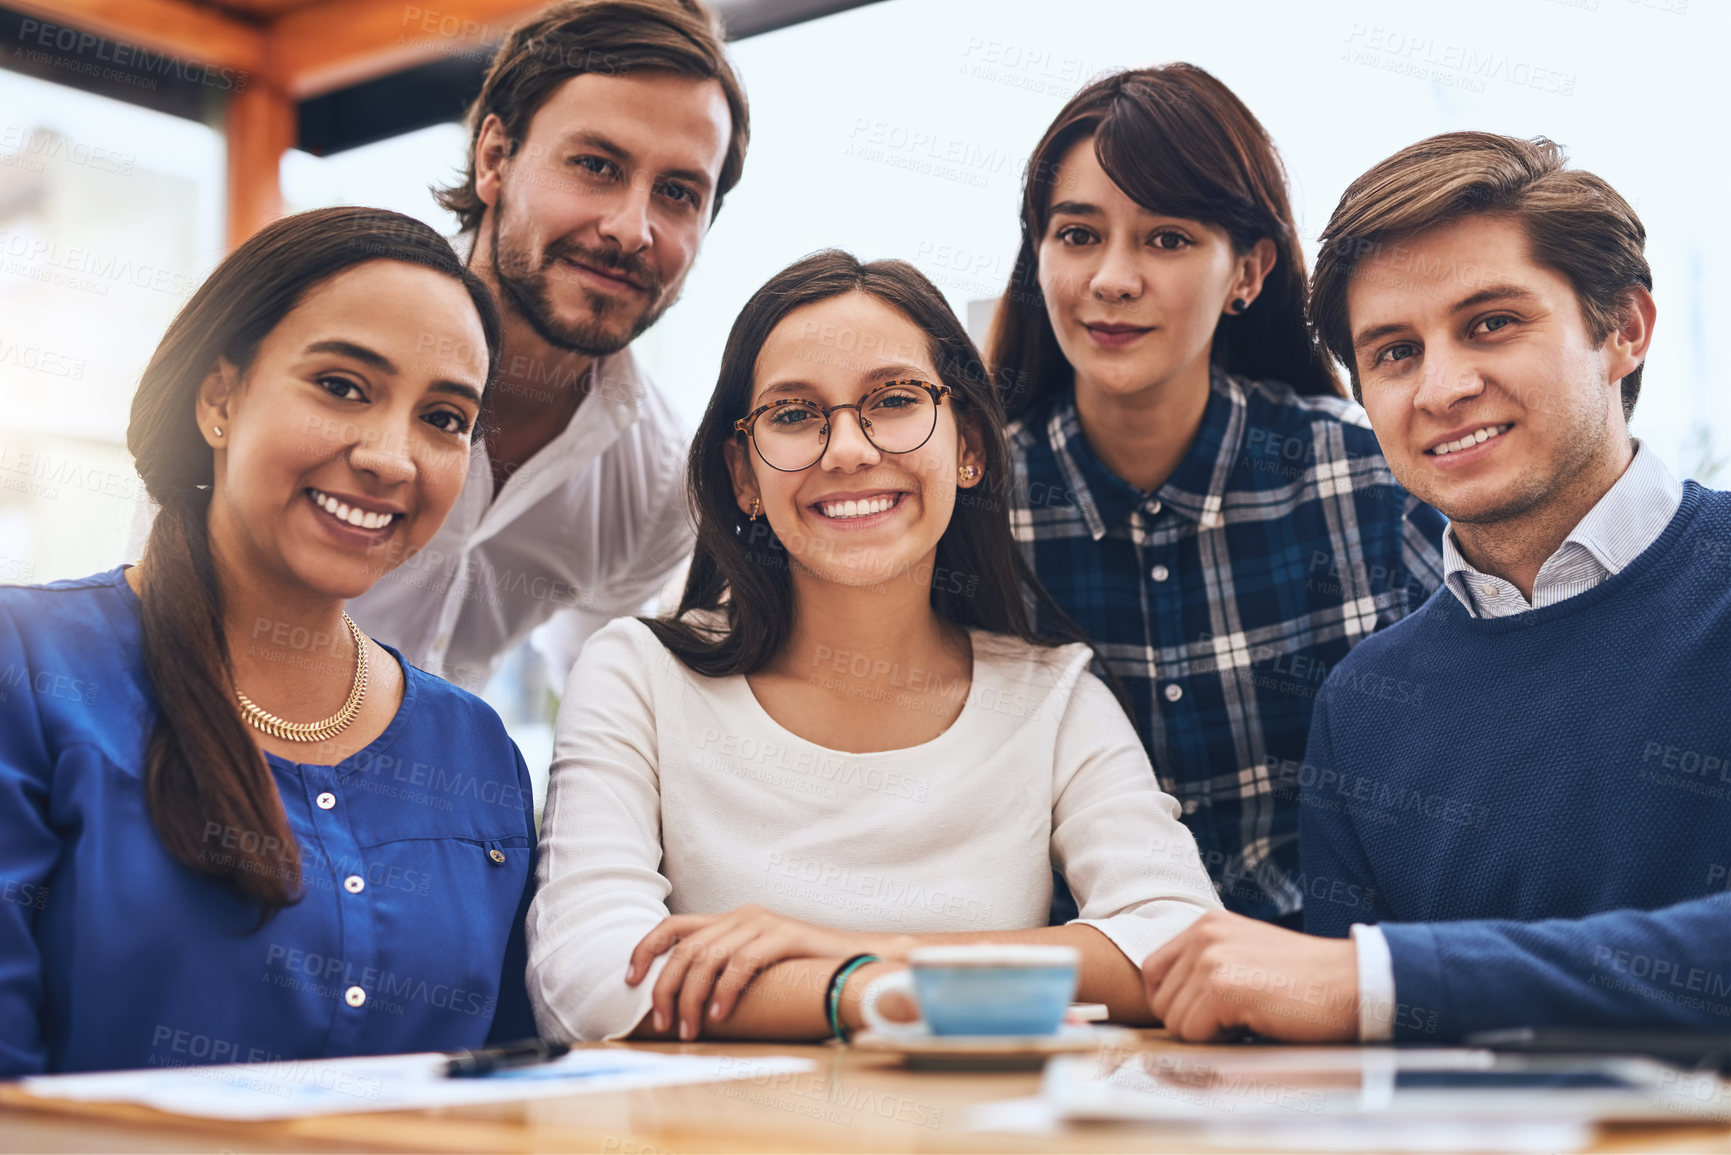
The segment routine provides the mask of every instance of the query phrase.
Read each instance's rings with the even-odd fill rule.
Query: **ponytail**
[[[232,690],[233,678],[223,625],[221,593],[214,570],[206,523],[210,491],[186,488],[170,495],[149,533],[140,599],[146,669],[157,692],[159,721],[147,748],[144,790],[153,823],[169,854],[191,870],[225,881],[241,894],[262,904],[266,918],[299,898],[300,854],[267,763],[240,715]]]

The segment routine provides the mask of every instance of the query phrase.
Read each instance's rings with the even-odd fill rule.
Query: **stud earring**
[[[967,465],[958,468],[958,480],[964,483],[971,482],[978,475],[979,469],[975,466],[971,465]]]
[[[1242,298],[1236,298],[1231,301],[1230,309],[1231,315],[1241,315],[1248,309],[1248,302]]]
[[[749,513],[749,520],[755,521],[759,519],[761,512],[761,504],[759,498],[753,497]]]
[[[221,428],[213,425],[212,429],[216,437],[220,438],[223,436],[223,432]]]

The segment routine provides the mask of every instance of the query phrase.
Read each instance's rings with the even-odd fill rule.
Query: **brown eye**
[[[472,424],[463,414],[449,410],[439,410],[427,415],[424,419],[427,423],[442,432],[460,435],[468,433]]]
[[[662,194],[670,199],[694,206],[699,203],[699,196],[694,190],[682,185],[671,183],[662,184],[659,190]]]
[[[800,427],[814,420],[821,420],[820,414],[802,405],[787,405],[767,415],[772,425],[787,429]]]

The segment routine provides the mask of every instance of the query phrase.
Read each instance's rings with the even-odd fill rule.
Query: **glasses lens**
[[[870,439],[882,452],[905,453],[918,449],[929,439],[935,426],[937,407],[931,394],[920,384],[896,382],[871,392],[862,406],[862,414],[869,424],[867,432]]]
[[[760,454],[772,468],[785,471],[797,471],[807,468],[821,457],[825,444],[824,431],[827,423],[820,409],[801,401],[776,407],[759,415],[753,427],[753,438]]]

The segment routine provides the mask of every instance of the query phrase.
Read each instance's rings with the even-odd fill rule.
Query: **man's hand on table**
[[[1211,911],[1144,961],[1143,976],[1150,1007],[1174,1037],[1194,1043],[1222,1038],[1243,1031],[1294,1042],[1337,1043],[1358,1041],[1359,988],[1356,949],[1352,940],[1309,936],[1231,913]]]

